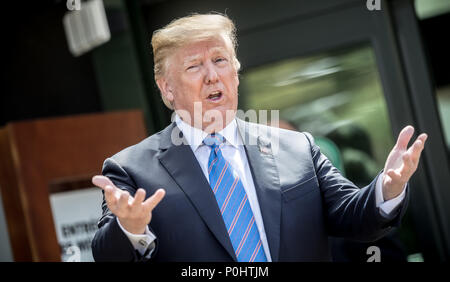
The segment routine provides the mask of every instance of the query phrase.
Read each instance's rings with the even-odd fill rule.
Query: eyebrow
[[[188,64],[192,62],[194,62],[200,58],[202,56],[197,54],[198,55],[187,56],[183,62],[184,65]],[[213,55],[226,53],[226,49],[222,47],[215,47],[210,49],[210,53]]]

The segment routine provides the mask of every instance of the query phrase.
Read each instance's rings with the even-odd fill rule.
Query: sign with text
[[[91,249],[91,242],[97,229],[97,222],[101,215],[101,211],[102,193],[100,188],[87,188],[77,190],[54,193],[50,194],[50,201],[58,242],[61,248],[61,257],[63,262],[76,262],[81,261],[86,262],[93,261]]]

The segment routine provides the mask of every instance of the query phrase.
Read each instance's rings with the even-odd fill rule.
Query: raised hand
[[[383,188],[383,196],[385,201],[389,200],[396,197],[402,192],[405,185],[416,170],[419,162],[420,156],[425,144],[427,138],[427,134],[421,134],[409,148],[407,146],[414,132],[414,128],[411,126],[405,126],[400,133],[398,137],[397,142],[387,158],[384,169]]]
[[[165,189],[159,189],[150,197],[144,201],[146,193],[144,189],[140,188],[136,191],[134,198],[127,192],[116,187],[109,178],[101,175],[97,175],[92,178],[92,183],[105,191],[105,200],[110,211],[117,216],[123,228],[124,228],[129,232],[135,234],[142,234],[145,232],[146,226],[150,223],[153,209],[155,208],[165,195]]]

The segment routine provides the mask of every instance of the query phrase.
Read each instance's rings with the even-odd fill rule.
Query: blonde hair
[[[187,44],[210,39],[220,36],[224,36],[225,40],[229,40],[233,59],[233,64],[237,72],[240,68],[240,63],[236,57],[237,40],[236,39],[236,29],[234,23],[225,15],[217,13],[210,13],[208,14],[194,14],[174,20],[164,27],[154,31],[151,42],[153,50],[154,60],[154,76],[156,81],[163,76],[167,70],[167,60],[175,50]],[[173,109],[169,102],[161,95],[164,102],[168,108]]]

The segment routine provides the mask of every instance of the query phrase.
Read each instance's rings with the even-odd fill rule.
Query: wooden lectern
[[[90,180],[93,175],[100,174],[103,162],[108,157],[129,146],[137,143],[147,136],[142,113],[137,111],[129,111],[84,115],[28,121],[14,122],[8,124],[0,130],[0,185],[13,255],[15,261],[61,261],[61,249],[57,240],[49,197],[51,192],[66,190],[77,189],[90,184]]]

